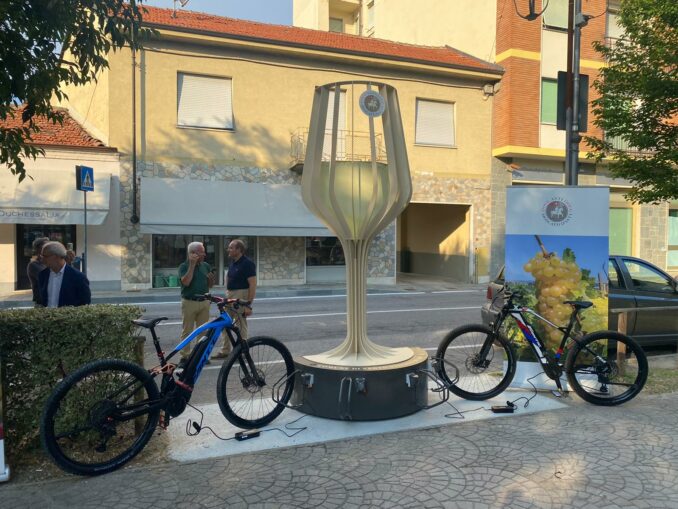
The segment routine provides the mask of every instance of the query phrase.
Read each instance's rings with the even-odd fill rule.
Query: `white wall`
[[[47,149],[44,157],[26,161],[27,175],[38,175],[42,172],[68,172],[73,175],[72,182],[75,187],[74,169],[76,165],[85,165],[94,168],[96,186],[97,174],[111,174],[110,205],[108,214],[103,224],[94,226],[88,225],[88,254],[90,258],[88,275],[93,289],[119,289],[121,276],[120,219],[120,202],[119,185],[120,165],[118,153],[57,149]],[[17,271],[26,269],[16,267],[16,224],[0,224],[0,290],[4,293],[13,291],[15,285]],[[82,225],[77,225],[77,253],[84,251],[84,229]]]

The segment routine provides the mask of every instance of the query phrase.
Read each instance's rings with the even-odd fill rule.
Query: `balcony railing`
[[[612,137],[605,136],[605,140],[611,143],[613,149],[625,152],[635,157],[650,156],[654,154],[654,151],[648,150],[640,150],[635,147],[631,146],[629,142],[620,136]]]
[[[340,130],[337,134],[337,141],[336,160],[341,161],[371,161],[371,151],[369,133],[344,130]],[[291,147],[292,169],[300,171],[304,161],[307,148],[308,129],[299,128],[291,137]],[[376,158],[377,162],[386,163],[387,159],[383,141],[383,134],[377,133],[375,137]],[[322,157],[322,161],[329,161],[331,156],[331,131],[327,130],[325,136]]]

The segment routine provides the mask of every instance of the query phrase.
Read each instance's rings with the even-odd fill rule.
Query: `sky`
[[[189,10],[223,16],[275,24],[292,25],[292,0],[189,0],[187,5],[182,8],[177,0],[177,10]],[[173,8],[174,4],[173,0],[143,0],[143,4],[156,7]]]
[[[583,269],[590,269],[592,277],[597,277],[598,273],[607,274],[609,242],[607,236],[563,236],[541,235],[541,240],[549,252],[553,252],[562,258],[563,250],[569,247],[575,254],[577,265]],[[534,279],[532,275],[525,272],[523,268],[524,264],[535,256],[540,250],[534,235],[506,235],[505,241],[506,259],[506,279],[510,281],[530,281]]]

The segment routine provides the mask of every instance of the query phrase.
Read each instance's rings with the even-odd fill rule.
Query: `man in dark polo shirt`
[[[183,326],[181,340],[185,338],[196,328],[209,320],[210,301],[198,300],[200,296],[204,295],[215,282],[215,274],[209,264],[204,261],[206,255],[204,245],[200,242],[191,242],[187,248],[187,260],[178,267],[178,274],[181,284],[181,305]],[[180,351],[180,365],[184,364],[190,353],[190,344]]]
[[[241,240],[237,239],[231,241],[227,249],[228,255],[232,260],[227,273],[227,297],[245,301],[245,305],[240,307],[237,311],[228,312],[240,327],[242,339],[248,338],[248,327],[246,317],[252,314],[252,303],[255,297],[256,291],[256,268],[255,264],[251,259],[244,255],[245,251],[245,245]],[[224,333],[224,342],[221,350],[211,358],[218,359],[225,359],[229,354],[231,349],[231,345]]]

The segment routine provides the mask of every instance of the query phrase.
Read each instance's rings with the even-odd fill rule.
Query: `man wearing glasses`
[[[39,281],[40,304],[45,307],[79,306],[91,303],[91,293],[87,277],[83,274],[70,266],[67,262],[68,253],[64,245],[59,242],[48,242],[43,245],[41,254],[43,263],[47,267],[39,273]]]

